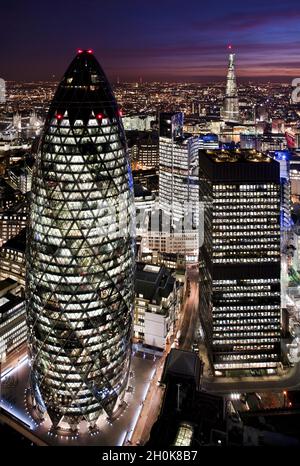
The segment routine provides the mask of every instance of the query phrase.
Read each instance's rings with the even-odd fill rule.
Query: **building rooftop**
[[[25,201],[22,201],[15,204],[4,211],[2,212],[0,212],[0,217],[14,215],[19,214],[24,215],[26,214],[27,206]]]
[[[198,386],[200,382],[200,377],[201,369],[200,360],[197,354],[194,352],[176,349],[171,349],[171,350],[167,357],[162,377],[163,382],[170,377],[189,378],[194,380],[196,386]]]
[[[3,245],[3,249],[10,249],[21,252],[25,253],[26,243],[26,228],[25,228],[21,230],[19,234],[10,239]]]
[[[214,149],[210,150],[199,150],[199,168],[204,172],[216,183],[245,181],[246,182],[269,182],[280,183],[280,164],[272,158],[260,152],[249,149],[232,149],[228,150],[220,149]]]
[[[16,306],[22,303],[23,301],[25,306],[25,302],[24,298],[17,296],[13,295],[12,293],[8,292],[6,295],[1,298],[0,299],[0,318],[5,319],[7,312],[8,312]]]
[[[143,198],[151,196],[152,198],[153,194],[150,191],[140,184],[141,183],[134,182],[134,194],[135,198]]]
[[[65,113],[66,114],[72,126],[76,120],[82,120],[86,126],[93,112],[100,125],[103,117],[116,122],[120,117],[120,113],[111,88],[103,70],[94,55],[92,50],[78,50],[77,55],[71,63],[58,87],[51,103],[46,122],[47,125],[55,117],[63,126]]]
[[[262,153],[255,150],[242,150],[238,149],[234,150],[227,150],[218,149],[214,150],[207,150],[206,155],[210,158],[212,162],[219,163],[263,163],[261,162],[267,163],[271,163],[272,159],[266,155]]]
[[[14,288],[18,285],[17,281],[14,280],[10,278],[7,278],[0,281],[0,297],[4,297],[2,296],[8,291]]]
[[[136,268],[135,288],[137,297],[141,294],[143,298],[148,300],[156,304],[160,304],[162,299],[163,298],[167,298],[173,290],[175,281],[175,279],[167,268],[163,266],[155,266],[139,262],[138,261]]]

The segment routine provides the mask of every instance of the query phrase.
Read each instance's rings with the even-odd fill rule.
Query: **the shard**
[[[132,174],[130,169],[125,135],[119,109],[107,78],[91,50],[80,50],[66,72],[53,98],[40,141],[32,184],[32,193],[27,245],[27,309],[31,363],[31,385],[34,402],[41,413],[47,412],[55,428],[65,425],[75,428],[81,420],[93,426],[103,411],[110,416],[115,408],[122,402],[128,378],[131,354],[132,317],[134,290],[134,215]]]
[[[239,106],[237,88],[236,78],[235,71],[235,56],[234,52],[229,54],[229,59],[227,77],[226,88],[226,92],[223,105],[222,113],[222,117],[225,122],[239,122]]]

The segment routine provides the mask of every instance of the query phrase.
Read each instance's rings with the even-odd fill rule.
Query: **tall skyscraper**
[[[0,104],[4,104],[6,101],[6,84],[4,79],[0,78]]]
[[[239,106],[237,88],[235,72],[235,54],[230,52],[229,57],[228,71],[227,75],[226,90],[223,107],[221,115],[225,122],[239,122]]]
[[[27,305],[33,396],[40,412],[47,412],[55,428],[66,422],[73,430],[82,419],[92,427],[103,410],[110,415],[123,396],[128,377],[131,354],[132,317],[134,292],[133,183],[128,159],[126,139],[118,107],[108,81],[91,50],[80,50],[66,72],[52,101],[41,138],[32,183],[32,195],[27,247]]]
[[[266,373],[275,370],[280,360],[280,327],[281,317],[280,284],[280,167],[277,161],[255,151],[207,151],[201,150],[199,154],[200,200],[204,206],[204,242],[200,249],[199,267],[200,271],[200,314],[214,370],[222,372],[241,370],[247,371],[256,370]]]
[[[183,239],[189,243],[188,249],[191,250],[191,237],[196,239],[199,220],[198,202],[199,198],[198,192],[199,190],[198,175],[198,151],[203,145],[203,140],[199,137],[194,137],[183,135],[183,114],[179,112],[177,113],[160,113],[160,119],[159,142],[159,204],[164,214],[170,216],[171,233],[172,235],[172,228],[177,228],[177,233],[182,235]],[[177,242],[181,250],[172,252],[185,252],[184,242]]]

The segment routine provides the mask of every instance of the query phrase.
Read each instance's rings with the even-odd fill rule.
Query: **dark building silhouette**
[[[203,206],[204,242],[200,248],[200,315],[204,329],[214,369],[221,372],[236,370],[259,371],[275,370],[280,360],[280,323],[281,311],[280,288],[280,174],[279,165],[275,160],[255,151],[214,151],[199,151],[200,201]]]
[[[174,445],[181,446],[189,446],[197,448],[200,445],[210,445],[218,442],[220,438],[224,439],[226,435],[225,408],[223,398],[215,395],[211,395],[201,390],[202,363],[197,354],[193,352],[175,349],[172,349],[167,356],[161,380],[161,383],[165,385],[165,390],[163,402],[159,417],[152,429],[149,441],[148,440],[147,447],[154,448]]]

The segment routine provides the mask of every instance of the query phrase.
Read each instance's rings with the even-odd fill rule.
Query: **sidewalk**
[[[154,375],[150,384],[145,400],[133,433],[131,438],[127,445],[144,445],[149,438],[151,430],[153,425],[157,419],[160,412],[162,402],[164,393],[164,388],[158,385],[158,381],[160,381],[167,353],[165,352],[159,362]]]

